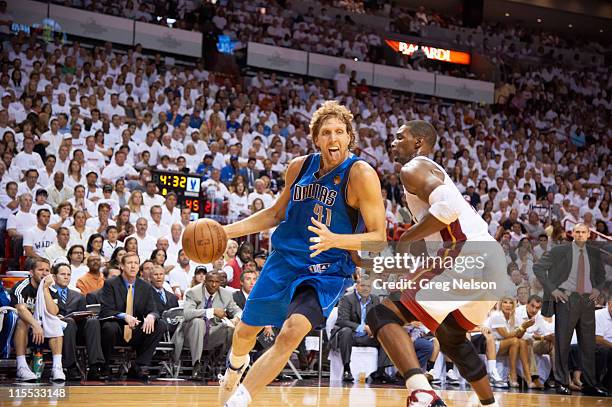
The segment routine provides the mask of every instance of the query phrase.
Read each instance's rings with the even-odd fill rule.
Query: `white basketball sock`
[[[406,380],[406,385],[407,389],[411,392],[415,390],[433,390],[424,374],[413,374],[410,378]]]
[[[21,355],[16,357],[17,366],[18,370],[20,368],[27,368],[29,371],[30,369],[26,361],[26,357],[25,355]]]
[[[52,356],[53,364],[52,366],[55,368],[55,367],[62,368],[62,355],[60,354],[58,355],[54,355]]]

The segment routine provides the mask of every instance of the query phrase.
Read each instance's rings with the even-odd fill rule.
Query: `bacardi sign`
[[[417,50],[421,49],[428,59],[441,61],[458,64],[469,65],[470,63],[470,54],[465,52],[448,49],[438,48],[431,46],[423,45],[407,42],[392,40],[385,40],[388,46],[389,46],[397,52],[410,56],[414,54]]]

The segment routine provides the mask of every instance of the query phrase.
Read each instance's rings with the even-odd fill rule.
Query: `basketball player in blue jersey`
[[[386,241],[385,214],[379,179],[374,169],[350,152],[355,138],[352,126],[352,113],[334,101],[327,101],[314,114],[310,124],[311,137],[319,152],[293,159],[289,164],[286,173],[286,187],[273,205],[241,221],[224,227],[229,239],[277,227],[272,236],[272,251],[253,290],[248,297],[241,320],[235,329],[226,372],[220,379],[220,401],[229,407],[246,407],[253,397],[278,375],[302,340],[314,328],[322,326],[336,304],[351,284],[355,265],[350,252],[360,250],[364,242],[383,247]],[[252,366],[242,384],[238,387],[240,379],[249,362],[249,354],[255,343],[258,334],[266,324],[282,327],[273,346]]]

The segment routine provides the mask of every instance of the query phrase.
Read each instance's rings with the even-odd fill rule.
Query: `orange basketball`
[[[210,263],[222,257],[226,249],[227,241],[227,237],[222,225],[215,221],[210,219],[199,219],[194,222],[191,222],[184,230],[182,238],[182,244],[185,255],[195,262],[202,263]]]

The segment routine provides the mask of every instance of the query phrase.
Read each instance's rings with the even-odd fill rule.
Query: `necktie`
[[[66,304],[67,300],[67,288],[65,288],[60,290],[60,296],[63,303]]]
[[[126,301],[126,314],[131,316],[132,314],[133,316],[133,296],[132,289],[133,285],[129,283]],[[132,336],[132,329],[126,324],[124,327],[124,339],[127,343],[131,340]]]
[[[204,341],[204,349],[206,349],[209,333],[211,321],[212,317],[211,319],[205,318],[206,332],[205,330]],[[213,296],[209,295],[208,299],[205,306],[205,310],[211,308],[212,304]]]
[[[584,283],[585,275],[586,273],[585,268],[584,249],[580,249],[580,252],[578,262],[578,268],[577,287],[576,291],[580,294],[583,294],[585,290],[585,281]]]
[[[164,290],[163,289],[159,291],[159,294],[161,299],[164,304],[166,304],[166,298]]]

